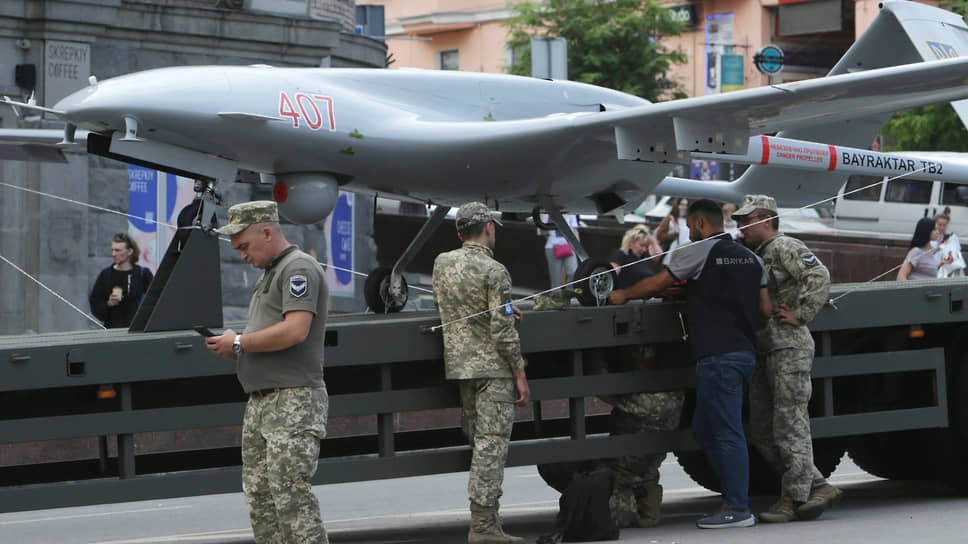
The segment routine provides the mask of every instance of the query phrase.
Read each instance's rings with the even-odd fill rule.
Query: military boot
[[[526,542],[523,538],[515,536],[509,535],[503,531],[503,523],[499,513],[499,507],[497,504],[493,510],[493,518],[494,524],[498,531],[505,539],[500,542],[515,544]]]
[[[513,544],[524,543],[524,539],[508,535],[503,531],[498,513],[498,506],[487,507],[471,502],[471,522],[468,537],[468,544]]]
[[[808,500],[796,509],[797,517],[802,520],[808,521],[816,519],[822,514],[824,510],[831,507],[838,502],[844,492],[826,483],[811,490]]]
[[[618,490],[616,489],[610,498],[609,503],[610,514],[613,520],[620,529],[627,528],[638,527],[639,519],[639,515],[636,504],[636,497],[638,493],[633,494],[631,490]]]
[[[657,484],[645,488],[645,494],[638,499],[637,504],[637,509],[639,517],[638,522],[638,526],[642,528],[653,527],[658,525],[661,517],[660,512],[663,487]]]
[[[760,514],[759,518],[761,522],[772,523],[783,523],[792,521],[797,518],[794,503],[789,496],[783,495],[769,510]]]

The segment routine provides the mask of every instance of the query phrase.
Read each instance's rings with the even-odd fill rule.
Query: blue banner
[[[165,174],[166,184],[166,208],[165,213],[159,217],[157,213],[157,178],[159,172],[153,169],[134,165],[128,165],[129,183],[129,196],[128,213],[134,217],[129,218],[131,226],[144,233],[153,233],[157,231],[155,221],[166,222],[173,212],[178,194],[177,180],[175,174]]]
[[[352,294],[353,277],[352,273],[353,263],[354,228],[353,223],[353,195],[341,192],[337,203],[331,215],[331,226],[329,234],[330,240],[330,260],[331,264],[346,270],[334,269],[332,274],[338,285],[330,285],[331,290],[338,292],[348,289]]]

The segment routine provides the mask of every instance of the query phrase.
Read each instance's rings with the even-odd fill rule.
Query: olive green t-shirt
[[[314,316],[307,338],[302,342],[283,350],[274,352],[243,352],[237,360],[237,376],[245,392],[276,388],[312,386],[323,386],[324,332],[327,315],[328,290],[321,265],[311,256],[301,251],[295,246],[286,249],[265,269],[254,290],[248,312],[248,321],[243,334],[264,329],[283,320],[287,312],[300,310],[312,312]]]

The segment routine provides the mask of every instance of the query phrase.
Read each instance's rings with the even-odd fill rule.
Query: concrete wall
[[[215,0],[3,0],[0,4],[0,93],[24,99],[29,92],[15,85],[14,65],[31,64],[38,66],[37,97],[44,96],[43,51],[47,39],[89,44],[91,73],[102,79],[140,70],[179,65],[263,63],[282,66],[320,66],[324,58],[332,66],[384,67],[386,55],[384,42],[347,32],[345,13],[341,20],[279,17],[267,14],[215,8]],[[98,272],[110,264],[110,238],[114,233],[128,230],[126,217],[35,195],[0,184],[0,255],[28,272],[77,307],[89,313],[87,294]],[[0,161],[0,183],[45,192],[126,213],[128,194],[127,164],[98,157],[73,154],[67,164]],[[6,263],[0,261],[0,334],[75,330],[95,327],[88,320]],[[259,272],[240,262],[227,243],[222,251],[226,319],[243,319],[250,292],[244,287],[255,281]],[[286,227],[292,242],[325,255],[320,226]],[[0,107],[0,128],[61,128],[59,121],[19,121],[8,107]],[[227,205],[251,199],[252,185],[222,183]],[[326,0],[341,9],[352,6],[352,0]],[[360,235],[357,244],[375,254],[372,243]],[[363,261],[373,261],[375,257],[361,256]],[[369,203],[359,199],[360,209]]]

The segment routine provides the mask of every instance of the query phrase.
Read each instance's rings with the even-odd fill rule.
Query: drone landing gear
[[[591,259],[558,208],[548,199],[544,199],[542,204],[551,221],[556,229],[567,241],[580,262],[575,273],[575,280],[579,281],[573,286],[577,292],[576,296],[581,304],[587,306],[600,306],[606,303],[608,294],[613,290],[616,283],[617,276],[610,263],[604,259]],[[540,221],[539,209],[535,209],[533,215],[536,225],[542,228],[546,228],[547,223]]]
[[[610,292],[615,288],[616,274],[610,262],[604,259],[588,259],[580,262],[575,274],[575,280],[582,280],[574,286],[580,289],[576,296],[581,304],[585,306],[597,306],[604,305]]]
[[[398,259],[392,268],[382,267],[376,269],[367,277],[364,288],[364,296],[367,306],[375,313],[395,313],[403,309],[408,300],[408,287],[402,273],[427,242],[449,212],[450,207],[438,206],[424,224],[404,252]]]

